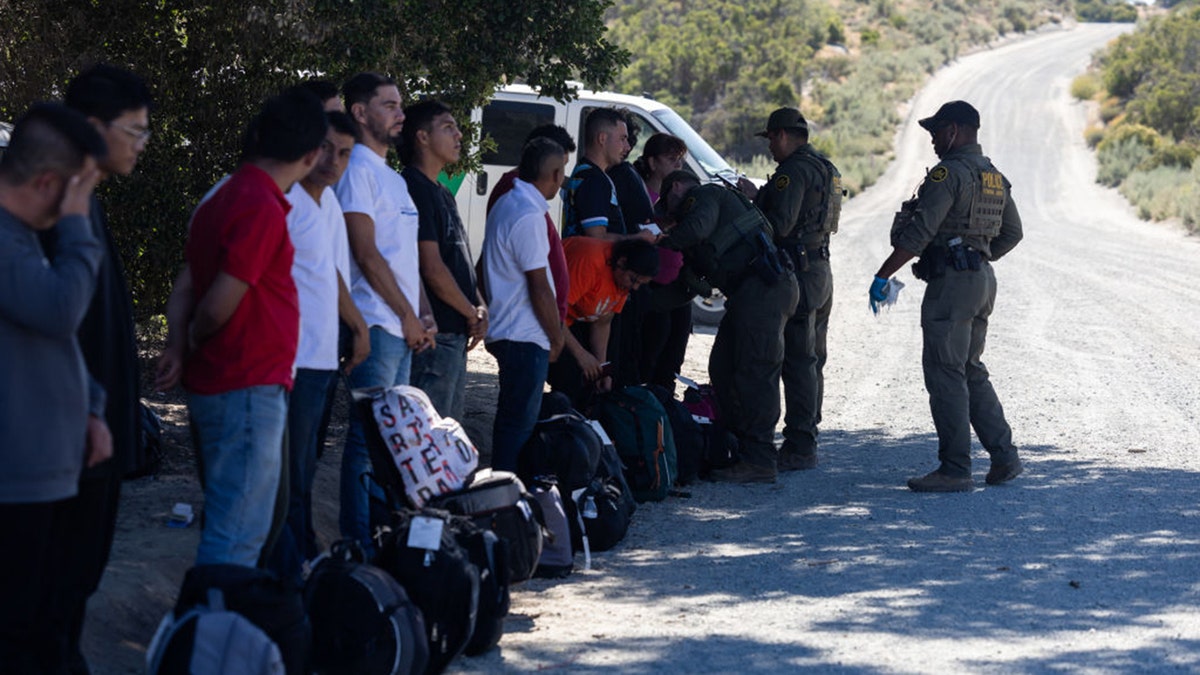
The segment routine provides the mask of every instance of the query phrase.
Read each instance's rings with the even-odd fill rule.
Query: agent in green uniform
[[[754,192],[755,203],[774,227],[777,247],[791,257],[799,284],[800,298],[795,312],[784,328],[785,356],[782,375],[786,405],[784,437],[778,460],[779,471],[812,469],[817,466],[817,441],[823,396],[823,368],[827,358],[826,337],[832,304],[833,280],[830,266],[829,239],[837,230],[843,194],[840,173],[829,160],[810,146],[807,122],[798,109],[785,107],[770,114],[765,130],[757,134],[768,139],[770,153],[779,164],[775,172],[761,189],[754,189],[746,182],[741,185],[744,191]]]
[[[780,412],[780,375],[784,356],[783,327],[796,308],[799,292],[789,261],[774,246],[772,227],[762,214],[742,193],[714,184],[700,185],[697,177],[686,171],[675,171],[664,179],[662,192],[667,214],[664,220],[669,232],[659,244],[683,252],[686,270],[680,274],[699,293],[720,289],[728,300],[710,356],[709,373],[726,424],[738,438],[742,461],[729,468],[712,472],[715,480],[743,483],[776,481],[778,455],[773,441]]]
[[[985,481],[991,485],[1005,483],[1023,472],[1009,426],[981,358],[996,293],[996,282],[991,263],[1008,253],[1022,238],[1022,224],[1007,180],[984,155],[976,139],[981,118],[974,107],[963,101],[952,101],[918,123],[931,133],[934,151],[942,161],[929,171],[914,200],[905,202],[890,231],[893,251],[879,269],[869,291],[872,305],[886,298],[888,278],[915,255],[921,257],[913,267],[914,274],[928,283],[921,309],[924,377],[938,439],[939,468],[925,476],[909,479],[908,486],[916,492],[960,492],[973,490],[970,451],[972,426],[992,461]]]

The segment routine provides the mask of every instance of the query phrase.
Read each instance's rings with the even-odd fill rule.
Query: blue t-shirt
[[[606,174],[597,167],[585,161],[581,161],[576,167],[562,190],[562,195],[565,206],[565,214],[563,228],[563,237],[584,235],[589,227],[604,226],[610,233],[627,234],[613,182]]]
[[[412,165],[400,172],[408,184],[409,194],[419,213],[418,242],[429,241],[437,243],[440,256],[460,289],[473,306],[477,302],[475,273],[465,231],[453,197],[447,189],[439,183],[432,181]],[[467,334],[467,318],[430,291],[428,297],[440,334]]]

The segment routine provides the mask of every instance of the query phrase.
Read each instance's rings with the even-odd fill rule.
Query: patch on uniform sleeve
[[[774,182],[774,186],[777,190],[782,191],[789,185],[790,181],[790,176],[784,174],[777,177]]]
[[[929,179],[933,182],[942,182],[947,178],[948,174],[947,168],[943,166],[936,166],[929,174]]]
[[[686,213],[690,211],[695,204],[697,198],[693,197],[688,197],[683,203],[680,210],[681,213]]]

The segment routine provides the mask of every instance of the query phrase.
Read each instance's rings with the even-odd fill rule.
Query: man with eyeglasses
[[[104,248],[94,295],[77,335],[90,376],[107,392],[106,422],[112,434],[113,459],[85,469],[80,479],[78,493],[70,505],[74,526],[68,565],[73,573],[63,580],[69,590],[66,603],[70,619],[67,648],[73,672],[86,672],[86,662],[79,648],[87,599],[98,587],[112,547],[122,477],[145,466],[139,430],[140,418],[138,360],[132,301],[117,248],[103,206],[93,194],[91,198],[90,217],[91,229]],[[148,119],[153,100],[143,79],[128,70],[100,63],[76,76],[67,86],[65,105],[83,114],[108,145],[108,154],[97,162],[103,179],[113,175],[128,176],[132,173],[151,136]],[[44,234],[44,241],[55,237],[56,229]]]
[[[887,299],[891,276],[913,257],[921,257],[913,267],[914,275],[928,283],[921,309],[924,377],[938,439],[939,468],[927,475],[910,479],[907,486],[915,492],[964,492],[973,490],[970,452],[972,427],[992,461],[985,480],[991,486],[1015,479],[1023,469],[1010,429],[981,357],[996,293],[996,279],[990,263],[1008,253],[1022,238],[1022,223],[1011,195],[1011,185],[983,153],[976,136],[981,123],[978,111],[966,101],[953,101],[945,104],[932,116],[918,121],[930,133],[934,151],[941,161],[929,171],[916,196],[897,213],[890,233],[893,251],[878,270],[869,290],[871,308]]]

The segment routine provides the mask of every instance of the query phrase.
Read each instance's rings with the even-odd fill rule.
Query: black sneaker
[[[934,471],[924,476],[912,478],[907,481],[908,487],[915,492],[937,493],[970,492],[975,488],[971,477],[953,477],[938,471]]]
[[[1006,463],[993,463],[989,471],[986,476],[985,480],[988,485],[999,485],[1007,482],[1019,476],[1023,471],[1023,467],[1019,458],[1015,458],[1011,461]]]

